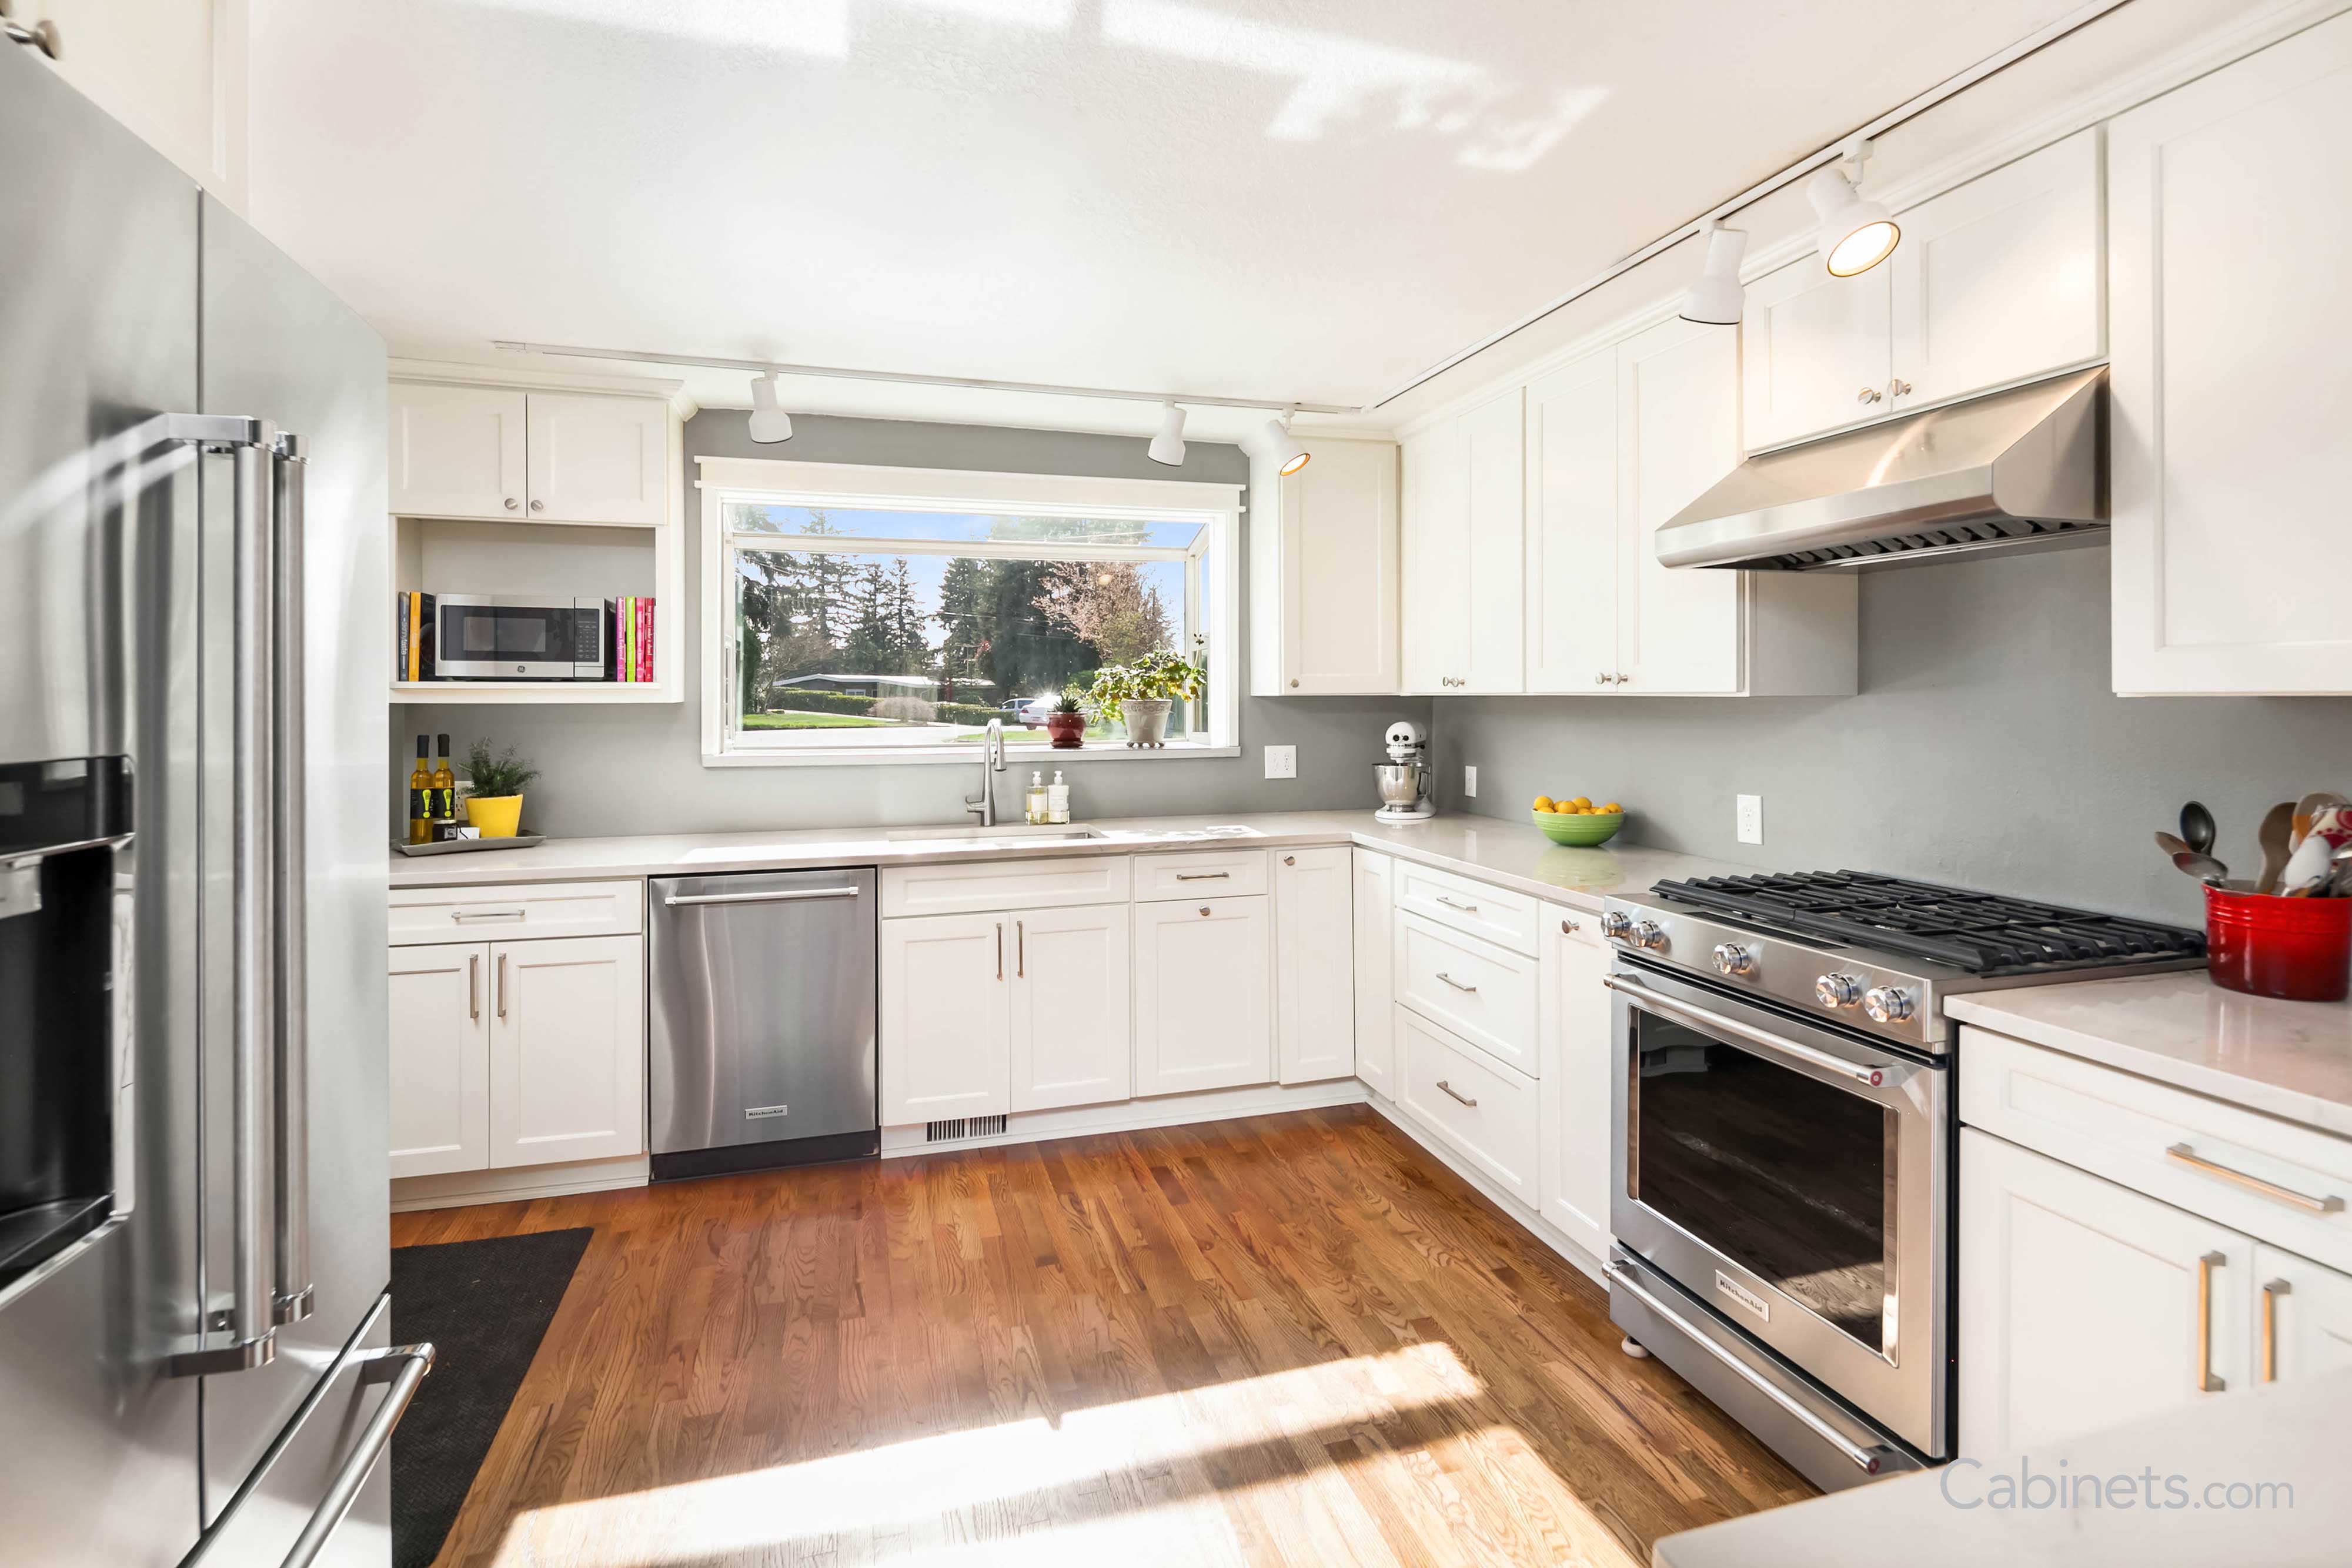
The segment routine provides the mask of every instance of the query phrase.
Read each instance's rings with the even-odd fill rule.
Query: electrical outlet
[[[1736,796],[1736,819],[1738,841],[1742,843],[1760,845],[1763,841],[1762,803],[1760,795],[1742,795]]]
[[[1465,766],[1464,769],[1464,793],[1466,798],[1475,798],[1477,791],[1477,768],[1474,766]]]
[[[1263,747],[1264,763],[1264,777],[1268,779],[1291,779],[1297,778],[1297,747],[1293,745],[1268,746]]]

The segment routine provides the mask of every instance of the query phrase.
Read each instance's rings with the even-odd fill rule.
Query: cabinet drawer
[[[1045,860],[969,862],[886,868],[882,872],[881,914],[887,917],[968,913],[1126,902],[1129,895],[1129,862],[1126,856],[1100,855]]]
[[[2341,1270],[2352,1268],[2352,1141],[1970,1026],[1960,1032],[1962,1122]]]
[[[1394,896],[1398,908],[1465,933],[1486,938],[1531,957],[1537,954],[1540,911],[1537,900],[1398,858]]]
[[[1538,1074],[1537,1031],[1539,990],[1538,962],[1474,936],[1465,936],[1409,913],[1397,920],[1394,974],[1397,999],[1493,1055],[1504,1064],[1531,1076]]]
[[[1400,1058],[1400,1103],[1426,1129],[1522,1201],[1533,1206],[1537,1202],[1536,1168],[1539,1106],[1536,1083],[1519,1073],[1495,1065],[1402,1006],[1395,1014]]]
[[[394,889],[389,894],[389,943],[397,946],[481,939],[509,941],[537,938],[639,934],[643,924],[643,882],[626,880],[436,888]]]
[[[1132,857],[1134,900],[1144,901],[1253,895],[1268,892],[1268,852],[1265,849],[1143,854]]]

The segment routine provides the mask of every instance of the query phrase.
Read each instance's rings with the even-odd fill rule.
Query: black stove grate
[[[1657,883],[1652,891],[1660,897],[1722,914],[1766,922],[1799,934],[1915,956],[1984,976],[2194,959],[2206,953],[2202,933],[2146,922],[1865,873],[1838,872],[1704,878]]]

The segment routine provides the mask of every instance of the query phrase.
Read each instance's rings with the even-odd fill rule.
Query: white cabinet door
[[[880,925],[878,1039],[882,1123],[887,1126],[1003,1113],[1011,1110],[1008,1051],[1011,915],[971,914],[881,920]]]
[[[639,397],[534,392],[528,395],[528,515],[535,519],[588,523],[654,525],[666,521],[668,506],[668,408],[663,400]]]
[[[1620,528],[1617,666],[1623,689],[1643,694],[1731,694],[1741,688],[1745,574],[1729,570],[1666,569],[1655,558],[1654,531],[1740,463],[1738,351],[1731,332],[1675,319],[1646,330],[1619,345],[1617,353],[1620,458]]]
[[[2352,248],[2352,16],[2337,16],[2118,117],[2109,125],[2113,668],[2118,693],[2352,694],[2352,619],[2336,570],[2347,540],[2342,456],[2346,411],[2352,408],[2352,303],[2341,263]]]
[[[2297,1255],[2260,1243],[2255,1245],[2252,1278],[2256,1286],[2253,1376],[2264,1382],[2304,1378],[2352,1368],[2352,1278]]]
[[[1612,1134],[1611,1094],[1616,1066],[1610,994],[1601,983],[1612,960],[1598,934],[1598,916],[1559,905],[1546,905],[1541,960],[1540,1040],[1539,1213],[1599,1260],[1608,1257]]]
[[[521,392],[395,382],[389,389],[388,476],[389,510],[399,515],[499,518],[526,517],[526,399]]]
[[[645,1152],[646,1032],[642,936],[587,936],[490,946],[489,1166],[495,1168],[634,1155]]]
[[[1968,1127],[1961,1133],[1958,1285],[1959,1447],[1964,1455],[1982,1458],[2123,1424],[2251,1383],[2249,1304],[2253,1291],[2254,1244],[2238,1232]]]
[[[1401,459],[1404,503],[1401,521],[1402,560],[1401,643],[1405,690],[1423,694],[1449,694],[1466,685],[1471,664],[1469,599],[1472,573],[1459,423],[1451,419],[1415,434],[1402,444]]]
[[[1277,961],[1275,980],[1278,1081],[1288,1085],[1355,1075],[1352,852],[1347,845],[1279,852],[1273,873]]]
[[[1013,976],[1009,995],[1009,1104],[1014,1113],[1121,1101],[1130,1096],[1132,1030],[1130,1003],[1131,946],[1129,905],[1116,904],[1012,913]]]
[[[1135,1095],[1143,1096],[1264,1083],[1272,1081],[1272,936],[1266,896],[1147,904],[1135,905]]]
[[[1613,350],[1603,350],[1535,381],[1526,389],[1525,570],[1526,689],[1530,692],[1612,691],[1616,669],[1619,528],[1617,406],[1618,381]]]
[[[475,943],[390,948],[390,1169],[394,1177],[486,1169],[489,1166],[488,1039],[484,1001],[488,945]]]
[[[2089,129],[1898,214],[1902,241],[1886,265],[1892,294],[1892,381],[1886,407],[1920,406],[2096,358],[2105,348],[2098,131]]]
[[[1359,847],[1352,850],[1353,998],[1356,1073],[1368,1086],[1384,1095],[1394,1097],[1394,1055],[1392,919],[1392,859],[1388,855]]]
[[[1818,255],[1810,253],[1748,284],[1740,337],[1746,445],[1750,451],[1787,443],[1885,413],[1891,371],[1890,267],[1885,264],[1851,278],[1832,277]],[[1699,328],[1727,339],[1720,329]]]
[[[1278,666],[1253,682],[1255,695],[1392,694],[1400,685],[1398,446],[1385,442],[1320,440],[1307,444],[1313,460],[1279,482],[1276,575],[1256,574],[1253,587],[1278,612],[1278,625],[1258,619]],[[1254,528],[1276,520],[1273,507],[1253,516]]]
[[[1524,507],[1525,463],[1521,392],[1517,388],[1464,414],[1460,422],[1470,581],[1467,596],[1469,664],[1461,686],[1475,693],[1517,693],[1524,690],[1523,636],[1525,551]]]

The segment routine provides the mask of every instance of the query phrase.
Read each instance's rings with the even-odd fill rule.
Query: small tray
[[[457,839],[430,843],[417,844],[395,841],[392,847],[395,852],[407,856],[426,856],[462,852],[529,848],[546,841],[543,834],[519,834],[511,837]]]

